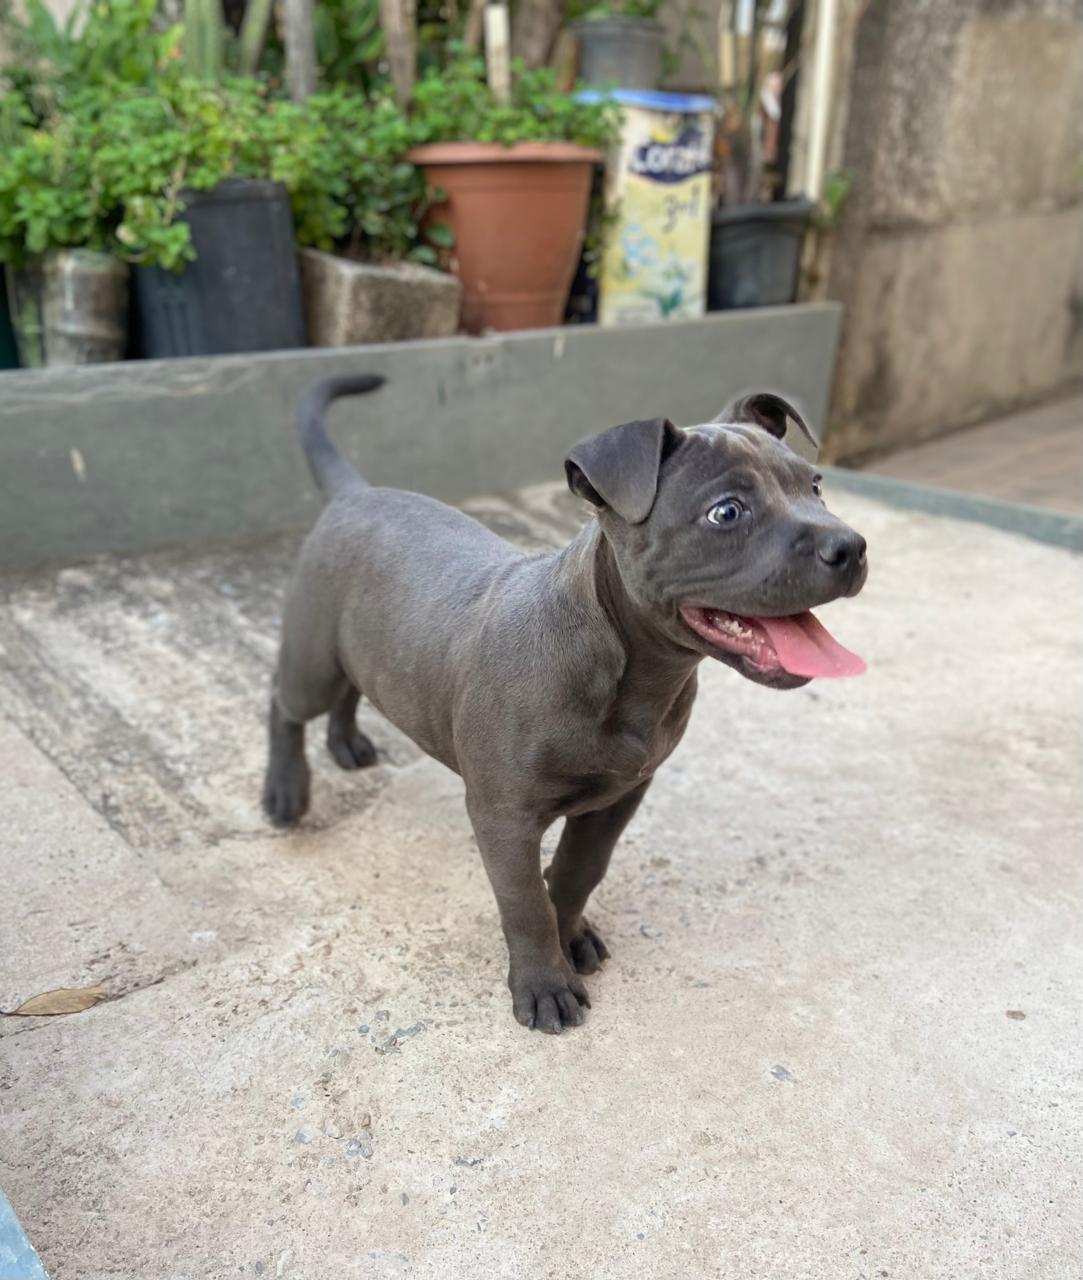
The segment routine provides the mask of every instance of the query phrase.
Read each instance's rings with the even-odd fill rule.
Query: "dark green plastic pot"
[[[137,317],[135,354],[151,358],[237,353],[304,347],[305,326],[296,246],[288,192],[281,183],[254,179],[229,179],[209,191],[185,192],[183,220],[189,223],[196,260],[177,273],[154,267],[136,267],[134,274],[134,295]]]
[[[724,208],[712,214],[708,288],[708,311],[788,304],[796,299],[804,237],[814,206],[804,198],[761,205]]]
[[[0,370],[18,368],[18,359],[13,328],[12,328],[5,284],[5,273],[0,273]]]

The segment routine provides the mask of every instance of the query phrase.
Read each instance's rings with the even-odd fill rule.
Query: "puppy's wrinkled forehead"
[[[743,424],[723,424],[711,423],[684,428],[685,437],[699,437],[717,448],[730,452],[742,451],[750,456],[757,453],[775,456],[780,453],[792,456],[794,452],[760,427]]]
[[[746,480],[774,481],[785,487],[788,481],[804,488],[815,471],[814,467],[785,444],[759,427],[740,424],[711,424],[689,427],[684,430],[688,460],[693,464],[697,478],[717,477],[720,481],[734,473]]]

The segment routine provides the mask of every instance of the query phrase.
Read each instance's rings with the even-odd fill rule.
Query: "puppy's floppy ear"
[[[607,507],[631,524],[640,523],[649,515],[656,495],[660,467],[663,460],[680,441],[680,432],[668,419],[658,418],[627,423],[589,437],[575,446],[566,457],[565,468],[570,490],[598,507]]]
[[[750,423],[760,426],[778,439],[783,439],[787,429],[787,420],[791,419],[811,443],[818,449],[820,443],[795,407],[783,398],[771,392],[759,392],[739,397],[713,420],[717,423]]]

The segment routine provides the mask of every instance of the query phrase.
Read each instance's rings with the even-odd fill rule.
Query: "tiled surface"
[[[867,470],[906,481],[1083,516],[1083,397],[1078,391],[1039,407],[973,427],[871,463]]]

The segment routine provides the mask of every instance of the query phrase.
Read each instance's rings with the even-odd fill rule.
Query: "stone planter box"
[[[338,347],[452,336],[458,331],[462,294],[460,282],[450,275],[413,263],[402,262],[383,265],[360,263],[305,247],[299,251],[299,257],[309,344],[320,347]]]
[[[0,269],[0,292],[6,275],[11,321],[20,362],[24,368],[63,367],[112,362],[122,359],[128,338],[129,266],[108,254],[82,249],[64,249],[32,259],[25,267]]]

